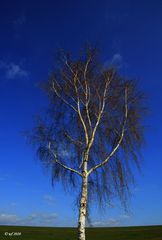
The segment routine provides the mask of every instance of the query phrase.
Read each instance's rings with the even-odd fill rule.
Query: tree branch
[[[102,108],[100,110],[99,114],[97,118],[97,121],[93,130],[92,135],[89,142],[88,143],[86,151],[86,155],[88,155],[91,147],[94,141],[96,130],[97,132],[97,128],[100,122],[100,120],[104,110],[106,97],[107,89],[110,83],[110,79],[108,79],[105,85],[104,94],[103,92],[103,97]],[[82,161],[79,167],[80,169],[82,165],[83,165],[84,159],[85,158],[82,158]]]
[[[65,133],[64,133],[67,138],[73,143],[77,145],[83,145],[83,142],[82,142],[78,140],[73,139],[65,130]]]
[[[82,174],[78,171],[61,163],[58,159],[58,158],[55,152],[51,150],[53,149],[50,148],[50,144],[49,142],[49,147],[48,148],[51,152],[55,159],[55,163],[59,164],[59,165],[65,169],[75,173],[82,177]]]
[[[78,112],[76,108],[66,100],[59,94],[55,87],[55,84],[53,80],[52,83],[52,88],[57,96],[66,104],[72,108],[75,112]]]
[[[92,125],[89,112],[89,108],[90,92],[90,88],[88,86],[86,77],[87,73],[88,66],[91,60],[91,58],[89,58],[86,63],[84,71],[84,75],[85,87],[85,91],[86,103],[85,105],[86,109],[86,113],[88,121],[88,123],[90,128],[91,134],[92,132]]]
[[[70,70],[74,77],[74,84],[75,90],[77,97],[77,109],[75,109],[78,114],[81,121],[82,125],[84,129],[86,141],[86,144],[88,144],[89,139],[87,129],[81,113],[80,108],[80,100],[78,90],[78,88],[76,84],[76,78],[83,89],[84,94],[85,94],[84,89],[81,83],[80,82],[79,77],[78,79],[77,73],[75,73],[69,64],[67,59],[66,58],[65,56],[65,63],[66,65]]]
[[[105,85],[105,87],[103,95],[103,99],[102,106],[98,115],[96,123],[92,133],[91,142],[90,140],[89,149],[92,145],[94,140],[95,134],[97,130],[98,126],[100,122],[100,120],[102,116],[105,106],[105,102],[106,98],[107,90],[110,83],[110,79],[108,79]]]
[[[98,164],[89,170],[88,175],[89,175],[94,171],[100,167],[101,167],[107,163],[109,159],[113,156],[118,149],[124,137],[125,127],[127,119],[128,113],[128,90],[126,86],[125,91],[125,111],[123,123],[121,131],[121,133],[118,143],[116,145],[105,159],[104,161],[99,164]]]
[[[77,74],[75,74],[74,79],[74,85],[77,97],[77,111],[81,122],[84,129],[86,141],[86,145],[88,145],[89,139],[87,128],[82,116],[80,109],[80,99],[77,86],[76,83]]]

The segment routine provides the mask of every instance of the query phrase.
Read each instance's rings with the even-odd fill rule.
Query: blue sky
[[[21,133],[24,129],[31,129],[33,125],[33,117],[35,113],[40,111],[46,106],[47,100],[37,87],[39,81],[46,79],[54,64],[54,54],[58,48],[62,47],[76,53],[82,47],[85,42],[99,43],[103,51],[103,61],[107,62],[116,61],[124,75],[138,79],[141,86],[148,96],[148,102],[151,112],[146,122],[146,141],[142,151],[143,165],[142,175],[136,174],[137,186],[134,190],[130,205],[130,212],[125,214],[117,200],[113,206],[108,206],[107,210],[101,212],[94,207],[91,215],[94,226],[110,226],[143,225],[162,224],[162,207],[161,203],[162,195],[162,149],[161,145],[162,127],[162,113],[161,109],[162,93],[162,5],[160,0],[138,1],[119,0],[111,1],[84,1],[64,1],[40,1],[20,0],[11,1],[7,0],[1,3],[0,12],[0,93],[0,108],[1,112],[0,125],[0,224],[11,224],[54,226],[76,226],[77,211],[73,205],[74,201],[73,197],[64,192],[59,183],[56,189],[52,189],[50,175],[44,171],[37,160],[31,147],[27,145]]]

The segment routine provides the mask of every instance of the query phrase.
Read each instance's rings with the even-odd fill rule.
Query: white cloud
[[[19,78],[23,79],[21,78],[26,79],[29,75],[30,74],[19,65],[14,63],[8,63],[1,61],[0,62],[0,68],[4,73],[6,79],[14,79],[18,78],[21,79]]]
[[[26,21],[26,18],[23,12],[21,15],[17,17],[18,18],[13,21],[14,28],[16,28],[16,29],[21,27]]]
[[[17,203],[13,202],[12,201],[10,205],[12,206],[10,207],[13,207],[17,206]]]
[[[15,225],[18,221],[19,223],[19,219],[20,220],[18,216],[16,215],[2,213],[0,215],[0,225]]]
[[[54,198],[50,195],[45,195],[44,194],[43,199],[47,204],[52,205],[56,202],[55,201]]]
[[[21,78],[25,78],[28,77],[28,72],[21,68],[20,66],[13,63],[9,64],[6,70],[6,78],[9,79]]]
[[[2,176],[2,178],[0,175],[0,181],[5,181],[6,179],[6,178]]]
[[[116,218],[111,218],[107,220],[93,222],[92,225],[96,227],[112,227],[124,225],[122,224],[132,216],[125,214],[123,214]]]
[[[107,226],[118,226],[120,224],[120,220],[118,219],[110,219],[106,222]]]
[[[70,157],[71,156],[70,152],[64,149],[62,149],[61,152],[61,156],[64,157]]]
[[[70,152],[68,148],[67,150],[67,148],[64,144],[60,144],[59,147],[58,151],[59,157],[65,158],[69,158],[72,157],[72,153],[71,150]]]
[[[13,36],[17,41],[21,36],[21,34],[24,29],[25,29],[24,25],[26,21],[26,17],[24,13],[21,13],[13,22],[13,32],[14,30],[13,35]]]
[[[103,68],[105,69],[109,67],[114,66],[118,67],[119,68],[127,66],[125,65],[127,64],[123,63],[123,58],[121,54],[119,53],[115,53],[112,57],[112,58],[104,62]]]
[[[139,192],[141,189],[138,187],[136,187],[132,190],[135,192]]]
[[[128,219],[132,216],[126,214],[122,214],[124,215],[121,215],[121,219]]]
[[[111,62],[111,64],[121,64],[122,62],[122,56],[118,53],[117,53],[113,55]]]
[[[94,226],[97,227],[106,227],[110,226],[108,227],[119,226],[120,224],[120,219],[116,219],[112,218],[106,221],[105,220],[103,221],[97,221],[91,224]]]
[[[55,221],[57,218],[57,214],[56,213],[52,213],[50,214],[44,214],[40,215],[40,223],[44,225],[50,225],[48,226],[52,225],[53,226]]]
[[[12,225],[29,226],[54,226],[56,225],[56,221],[58,217],[56,213],[32,213],[27,216],[23,217],[18,216],[14,214],[10,214],[2,213],[0,215],[0,225]]]
[[[0,175],[0,181],[4,181],[9,179],[10,176],[6,174],[4,175]]]
[[[58,217],[56,213],[33,213],[29,215],[23,219],[21,219],[20,225],[24,225],[41,226],[54,226],[56,224],[56,220]]]

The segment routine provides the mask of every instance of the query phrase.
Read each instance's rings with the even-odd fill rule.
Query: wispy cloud
[[[14,38],[18,40],[21,36],[22,30],[26,29],[25,28],[24,25],[26,21],[26,17],[24,13],[21,13],[13,22],[13,29],[14,33],[13,34]]]
[[[116,14],[113,12],[108,14],[107,15],[106,13],[105,18],[107,22],[112,24],[112,23],[116,25],[120,25],[124,23],[126,20],[127,22],[127,20],[129,16],[128,12],[121,12],[120,14]]]
[[[19,28],[26,22],[26,18],[24,13],[20,14],[13,22],[14,28]]]
[[[10,206],[13,207],[17,206],[17,203],[13,202],[11,202]]]
[[[15,214],[11,214],[1,213],[0,216],[0,225],[12,225],[29,226],[54,226],[58,217],[56,213],[32,213],[27,216],[23,217],[21,217]]]
[[[58,217],[56,213],[33,213],[31,214],[25,218],[20,221],[22,221],[22,225],[33,225],[34,227],[34,225],[38,226],[36,225],[45,226],[54,226],[55,222],[57,218]]]
[[[20,221],[20,219],[17,215],[9,214],[1,213],[0,216],[0,225],[12,225],[13,223],[13,225]]]
[[[120,219],[110,218],[112,219],[110,219],[106,221],[97,221],[92,223],[93,226],[98,227],[109,227],[107,226],[111,227],[114,226],[119,226],[120,224]]]
[[[5,175],[1,174],[3,175],[0,174],[0,181],[5,181],[9,179],[10,177],[10,176],[6,174]]]
[[[22,12],[21,14],[20,12],[18,16],[17,14],[17,18],[16,18],[12,21],[13,31],[13,37],[17,40],[19,40],[20,39],[23,32],[26,29],[24,25],[25,25],[26,21],[26,17],[24,13]]]
[[[72,157],[72,152],[70,151],[68,151],[70,150],[66,148],[68,147],[63,144],[60,144],[58,149],[58,153],[59,157],[65,158],[69,158]]]
[[[117,53],[115,54],[114,54],[111,60],[111,64],[121,64],[123,59],[121,55],[122,54]]]
[[[111,218],[109,220],[105,221],[97,221],[92,223],[94,224],[91,224],[95,227],[108,227],[119,226],[120,224],[120,220],[119,219]]]
[[[21,78],[25,78],[28,77],[28,72],[23,69],[18,65],[13,63],[12,63],[8,65],[6,71],[6,78],[9,79]]]
[[[12,63],[7,63],[3,61],[0,61],[0,69],[3,73],[6,79],[24,79],[28,78],[29,74],[30,73],[23,68],[23,67],[18,64]]]
[[[104,62],[104,64],[103,68],[105,69],[111,66],[115,66],[119,68],[121,68],[123,65],[123,58],[121,54],[120,53],[116,53],[112,56],[113,57]]]
[[[92,223],[92,226],[99,227],[110,227],[121,226],[124,222],[124,221],[129,219],[130,217],[130,215],[124,214],[116,218],[111,218],[107,220],[100,221],[96,221]]]
[[[44,194],[43,199],[48,205],[53,205],[55,202],[54,198],[50,195],[45,195]]]
[[[130,219],[131,216],[127,214],[124,214],[120,216],[120,219]]]

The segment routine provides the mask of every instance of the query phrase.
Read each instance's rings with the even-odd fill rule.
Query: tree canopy
[[[143,142],[143,131],[142,118],[145,111],[144,102],[144,94],[139,89],[137,82],[123,77],[115,66],[105,67],[99,60],[98,53],[95,48],[86,47],[81,55],[77,58],[73,58],[71,54],[60,50],[57,66],[51,74],[48,80],[41,85],[49,99],[49,105],[47,109],[45,118],[38,117],[35,128],[29,133],[29,138],[36,147],[39,158],[45,167],[51,170],[52,178],[52,182],[61,181],[67,189],[76,189],[80,195],[80,188],[81,178],[84,174],[83,167],[83,163],[86,153],[87,157],[88,193],[88,200],[92,199],[101,204],[108,202],[118,196],[125,207],[130,191],[130,187],[134,182],[133,170],[134,166],[140,167],[139,155],[138,154]]]

